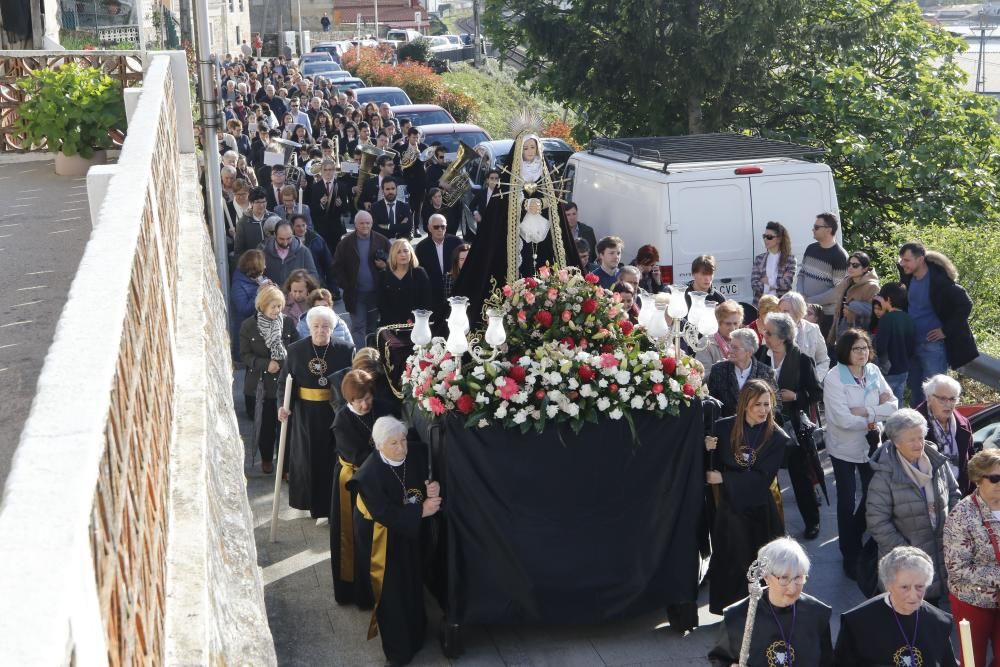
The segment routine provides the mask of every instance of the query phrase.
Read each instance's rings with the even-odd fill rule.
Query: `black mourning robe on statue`
[[[841,626],[834,654],[837,665],[856,667],[918,667],[956,667],[957,661],[951,644],[952,616],[924,602],[917,613],[906,615],[898,615],[899,626],[886,598],[886,593],[865,602],[841,615]],[[919,653],[917,661],[913,662],[904,637],[900,630],[900,625]],[[915,640],[913,635],[917,619],[919,612],[919,624]]]
[[[391,664],[409,663],[423,645],[426,627],[426,614],[424,606],[421,536],[423,526],[422,505],[426,491],[427,463],[425,453],[418,448],[411,448],[403,466],[393,467],[383,461],[379,453],[373,453],[359,469],[348,485],[359,494],[355,517],[355,540],[361,560],[384,563],[384,574],[380,584],[377,572],[372,572],[372,584],[376,599],[374,616],[385,656]],[[370,627],[369,639],[375,635]]]
[[[334,414],[329,398],[330,382],[335,371],[351,364],[353,349],[345,344],[331,341],[326,352],[325,361],[327,365],[325,388],[319,384],[320,377],[309,370],[309,362],[317,352],[323,358],[324,346],[313,347],[311,336],[289,345],[279,381],[282,392],[288,373],[292,374],[293,382],[287,446],[289,454],[289,505],[296,509],[309,510],[313,518],[328,516],[335,454],[331,430]],[[322,400],[308,400],[302,396],[300,389],[325,391],[326,398]]]
[[[523,206],[523,201],[517,192],[510,192],[510,176],[505,174],[501,176],[500,191],[508,194],[495,196],[487,208],[478,227],[476,241],[472,246],[453,288],[453,295],[469,297],[470,303],[468,310],[470,321],[478,321],[481,317],[482,305],[493,289],[502,287],[507,281],[508,257],[508,214],[510,206]],[[525,242],[520,255],[515,261],[520,261],[518,275],[522,277],[535,274],[538,268],[546,264],[557,265],[551,229],[547,237],[533,248],[531,244]],[[579,255],[576,251],[574,238],[560,205],[558,215],[567,266],[583,268],[579,263]],[[525,199],[533,197],[545,200],[538,192],[533,193],[523,192]],[[513,164],[513,146],[507,157],[507,164]],[[546,206],[540,214],[548,220],[550,211]],[[537,258],[532,267],[532,256],[533,250]],[[522,209],[519,219],[525,217]]]
[[[758,603],[753,629],[747,667],[785,667],[789,665],[797,665],[813,667],[828,667],[834,664],[830,625],[831,607],[812,597],[803,593],[794,605],[794,628],[792,607],[773,607],[773,612],[766,592]],[[729,667],[738,661],[744,633],[749,600],[745,599],[725,609],[723,622],[720,626],[718,640],[708,656],[713,667]],[[790,642],[794,663],[788,660],[783,641]],[[775,619],[782,625],[779,629]]]
[[[369,413],[361,416],[354,414],[346,404],[337,411],[332,427],[334,435],[337,458],[334,467],[329,524],[330,532],[331,563],[335,598],[338,604],[356,603],[361,609],[371,609],[373,601],[367,561],[356,557],[353,516],[356,505],[357,494],[348,488],[348,483],[353,475],[375,449],[371,436],[374,421],[380,417],[392,414],[391,407],[376,399]]]
[[[770,487],[781,465],[788,436],[777,426],[768,440],[758,445],[756,459],[749,468],[737,464],[730,440],[736,417],[730,417],[717,421],[717,461],[723,480],[720,491],[720,498],[712,530],[712,554],[708,574],[710,582],[710,612],[721,615],[725,607],[745,597],[748,591],[747,572],[761,546],[784,534],[784,528]],[[744,427],[745,440],[755,444],[765,428],[762,424],[755,427]]]

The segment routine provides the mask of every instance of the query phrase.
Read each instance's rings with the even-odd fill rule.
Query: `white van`
[[[790,232],[793,253],[800,259],[807,245],[813,242],[812,227],[818,212],[838,212],[838,202],[831,170],[827,165],[800,159],[823,151],[811,147],[739,135],[716,134],[661,138],[595,139],[589,151],[575,153],[569,161],[565,175],[572,188],[568,198],[579,206],[579,219],[594,228],[597,239],[609,235],[619,236],[626,242],[622,262],[631,261],[640,245],[653,244],[659,251],[663,284],[683,284],[691,279],[691,261],[700,254],[712,254],[718,263],[714,286],[727,297],[749,305],[753,300],[750,280],[753,258],[764,250],[762,235],[767,221],[781,222]]]

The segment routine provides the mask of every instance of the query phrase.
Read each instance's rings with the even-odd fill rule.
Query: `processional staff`
[[[763,587],[761,583],[769,565],[766,559],[757,559],[750,566],[747,573],[749,596],[746,621],[740,650],[739,667],[747,667],[757,607],[760,599],[763,594]]]

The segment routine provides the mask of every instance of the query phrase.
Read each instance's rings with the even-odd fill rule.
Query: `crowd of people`
[[[721,639],[709,658],[717,665],[737,662],[746,611],[746,570],[758,556],[767,559],[765,613],[758,611],[750,664],[953,665],[950,615],[971,620],[977,667],[985,666],[988,644],[996,661],[1000,646],[1000,449],[974,452],[970,422],[957,411],[961,387],[949,374],[978,355],[968,320],[973,306],[948,258],[911,241],[898,250],[899,280],[878,276],[869,253],[844,249],[837,241],[840,220],[833,213],[820,213],[812,228],[814,239],[801,257],[794,257],[788,228],[769,221],[762,234],[765,251],[753,260],[747,305],[727,299],[714,288],[715,260],[709,253],[695,258],[687,291],[704,293],[720,327],[695,351],[720,414],[705,439],[707,529],[713,546],[709,574],[711,612],[724,615]],[[380,630],[390,664],[406,664],[421,646],[424,621],[419,527],[441,507],[441,487],[429,477],[424,451],[408,440],[400,403],[370,342],[378,326],[408,324],[414,309],[431,310],[439,323],[468,256],[481,243],[479,226],[500,194],[502,173],[492,170],[468,217],[459,205],[445,206],[445,149],[422,144],[420,131],[384,104],[359,106],[351,91],[303,77],[282,57],[265,61],[240,56],[224,64],[222,91],[228,123],[219,145],[232,262],[231,323],[234,356],[244,367],[245,411],[254,421],[253,441],[264,473],[273,474],[278,424],[291,419],[287,464],[290,504],[329,521],[336,601],[374,610],[371,635]],[[818,537],[823,469],[818,463],[817,440],[831,461],[836,491],[837,532],[844,574],[883,598],[846,612],[836,644],[829,635],[830,608],[802,592],[811,565],[800,544],[789,538],[776,477],[780,467],[788,470],[806,541]],[[566,258],[596,276],[636,322],[642,300],[665,298],[656,245],[643,245],[630,255],[610,223],[585,225],[575,204],[558,206],[577,255]],[[367,150],[379,153],[369,175],[343,169]],[[278,407],[287,376],[292,375],[292,407]],[[524,161],[537,159],[539,141],[526,139]],[[388,552],[393,576],[374,575]]]

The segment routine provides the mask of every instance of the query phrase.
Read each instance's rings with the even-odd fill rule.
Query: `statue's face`
[[[525,201],[526,210],[529,214],[536,215],[540,215],[542,207],[540,200],[532,198]]]
[[[528,139],[524,141],[522,148],[522,160],[528,162],[532,161],[538,156],[538,147],[535,139]]]

